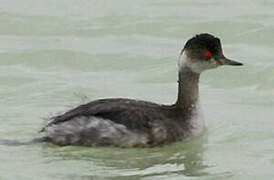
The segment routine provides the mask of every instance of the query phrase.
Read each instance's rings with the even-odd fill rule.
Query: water
[[[184,42],[195,34],[202,32],[210,32],[222,38],[224,49],[226,56],[244,63],[244,67],[224,67],[202,74],[200,89],[201,100],[206,120],[207,130],[203,136],[162,147],[143,149],[98,148],[76,147],[60,147],[49,144],[38,144],[31,146],[0,146],[0,179],[42,179],[69,179],[73,180],[102,179],[225,179],[274,179],[274,114],[273,110],[274,104],[274,43],[273,39],[274,27],[274,3],[270,0],[216,1],[191,0],[178,1],[158,0],[116,1],[96,0],[27,0],[23,1],[7,0],[0,0],[0,119],[1,125],[0,138],[27,141],[40,136],[38,132],[44,123],[43,119],[86,101],[104,97],[126,97],[142,99],[163,103],[175,102],[177,90],[177,59]]]

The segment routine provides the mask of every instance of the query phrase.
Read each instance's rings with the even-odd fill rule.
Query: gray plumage
[[[103,99],[94,101],[77,107],[59,116],[53,117],[49,123],[42,129],[45,135],[44,138],[51,142],[62,145],[108,146],[133,147],[145,147],[159,145],[173,142],[181,140],[189,136],[199,134],[204,130],[204,125],[199,106],[199,89],[198,85],[199,81],[200,73],[205,70],[215,68],[222,65],[242,65],[241,63],[227,59],[223,54],[220,39],[208,34],[199,34],[187,41],[187,42],[181,53],[179,60],[179,77],[178,98],[175,104],[171,105],[162,105],[149,102],[129,99]]]

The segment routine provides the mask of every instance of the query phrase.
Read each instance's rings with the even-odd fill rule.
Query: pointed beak
[[[232,60],[229,59],[224,56],[220,58],[217,60],[221,65],[227,65],[238,66],[242,66],[243,64],[239,62]]]

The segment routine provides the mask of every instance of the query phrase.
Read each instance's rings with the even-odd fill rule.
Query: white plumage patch
[[[147,144],[148,138],[146,134],[131,131],[127,129],[125,125],[115,123],[110,120],[96,117],[86,117],[82,116],[62,123],[52,125],[46,128],[45,131],[46,137],[50,138],[54,143],[61,145],[85,145],[89,146],[104,145],[108,145],[124,147],[140,146],[144,146]]]
[[[201,108],[199,100],[196,103],[194,113],[193,111],[193,115],[190,122],[191,129],[190,136],[196,136],[201,134],[204,130],[205,126],[203,113]]]
[[[179,69],[179,70],[185,67],[189,68],[190,70],[194,72],[199,73],[203,72],[205,70],[215,68],[218,66],[216,62],[213,58],[208,60],[191,60],[186,54],[184,50],[180,55],[178,63]]]

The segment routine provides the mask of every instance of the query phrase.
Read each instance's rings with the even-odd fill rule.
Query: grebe
[[[223,54],[220,39],[212,35],[206,33],[202,33],[193,37],[187,41],[179,57],[179,75],[178,98],[175,104],[171,105],[163,105],[145,101],[118,98],[114,99],[101,99],[81,105],[59,116],[52,117],[50,122],[41,130],[44,132],[44,139],[58,145],[106,146],[135,147],[149,147],[173,142],[182,140],[187,137],[200,134],[204,128],[204,123],[199,111],[199,105],[198,86],[200,74],[205,70],[215,68],[222,65],[242,65],[242,63],[227,59]]]

